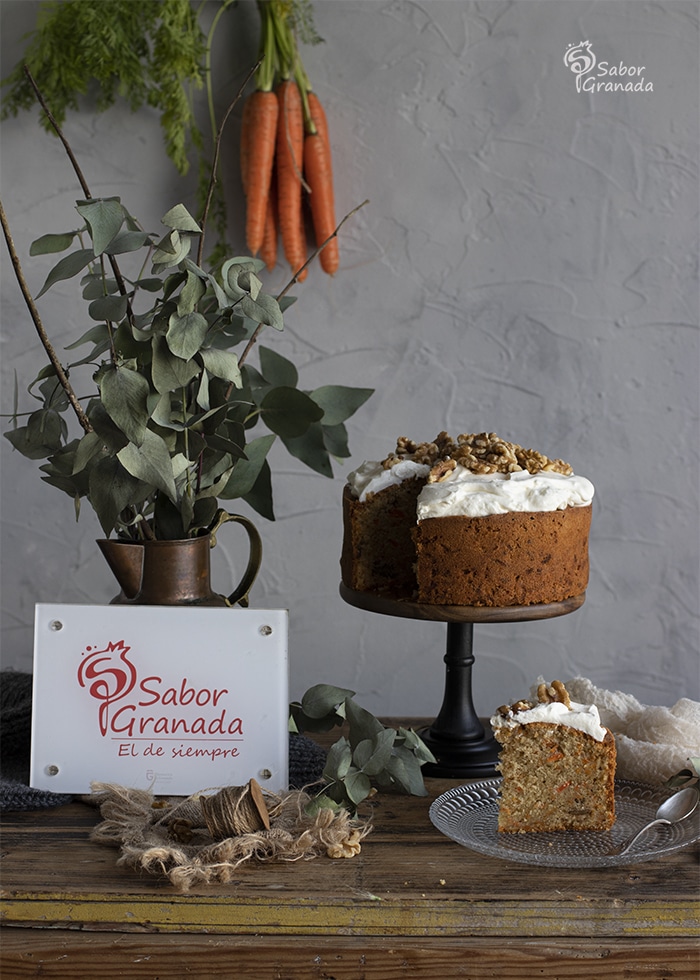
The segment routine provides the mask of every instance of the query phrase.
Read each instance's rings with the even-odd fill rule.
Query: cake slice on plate
[[[615,821],[614,783],[616,756],[614,735],[601,724],[597,706],[572,702],[564,685],[558,680],[549,685],[540,682],[536,700],[524,700],[500,707],[490,722],[501,747],[498,768],[503,776],[499,802],[498,830],[502,832],[538,832],[572,830],[608,830]]]

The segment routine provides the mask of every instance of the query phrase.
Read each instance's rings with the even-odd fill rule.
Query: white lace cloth
[[[618,777],[650,783],[661,783],[682,769],[690,767],[690,759],[700,757],[700,703],[683,697],[671,707],[644,705],[631,695],[618,691],[609,691],[595,686],[587,678],[577,677],[564,683],[573,701],[597,704],[603,725],[609,728],[615,736],[617,749],[617,773]]]

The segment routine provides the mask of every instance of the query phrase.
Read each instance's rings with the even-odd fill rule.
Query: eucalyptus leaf
[[[116,255],[129,253],[138,250],[150,241],[150,237],[147,233],[139,231],[124,231],[116,235],[109,243],[104,252],[109,255]]]
[[[116,452],[121,449],[128,443],[128,439],[121,430],[115,424],[108,414],[103,404],[98,398],[94,398],[88,403],[86,414],[93,428],[111,451]]]
[[[159,494],[155,501],[153,517],[153,525],[158,540],[172,540],[181,539],[187,536],[186,531],[187,525],[183,523],[183,518],[180,508],[174,504],[163,494]],[[190,512],[194,514],[193,507]]]
[[[232,499],[242,497],[251,492],[266,460],[267,455],[275,439],[275,435],[266,435],[250,441],[245,448],[245,459],[238,459],[231,475],[225,487],[221,492],[222,499]]]
[[[201,369],[196,360],[184,360],[180,357],[173,354],[164,336],[155,336],[152,342],[152,379],[155,389],[161,393],[169,393],[188,384],[195,377],[200,373]]]
[[[213,482],[202,481],[202,485],[197,492],[197,500],[205,498],[216,498],[220,497],[222,491],[230,477],[233,467],[231,464],[224,470],[219,478]]]
[[[184,205],[178,204],[173,207],[163,216],[162,223],[168,227],[182,232],[201,233],[201,229],[197,222],[191,215]]]
[[[198,304],[206,290],[206,286],[198,276],[188,271],[186,280],[180,292],[177,307],[177,312],[181,317],[194,312]]]
[[[104,451],[104,445],[103,441],[96,432],[92,431],[85,434],[80,441],[76,450],[73,464],[72,475],[74,475],[85,469],[93,458]]]
[[[288,452],[316,472],[326,477],[332,477],[332,466],[326,446],[324,428],[318,421],[308,426],[307,430],[301,435],[293,438],[283,437],[284,444]],[[266,423],[269,425],[268,419],[264,415]]]
[[[148,488],[129,473],[115,456],[106,456],[97,461],[90,469],[89,480],[89,496],[90,502],[97,515],[103,531],[108,536],[117,525],[119,513],[134,503],[134,499],[145,495]]]
[[[163,285],[163,280],[158,277],[144,277],[146,278],[141,278],[135,281],[134,285],[146,291],[155,293],[160,291]]]
[[[421,771],[420,761],[407,748],[403,752],[396,751],[387,764],[386,771],[399,785],[404,792],[416,796],[426,796],[427,792]]]
[[[266,382],[275,387],[283,386],[296,388],[298,383],[298,372],[294,364],[274,350],[261,345],[259,349],[261,372]]]
[[[210,381],[208,372],[204,369],[201,369],[200,380],[197,390],[196,399],[197,406],[204,411],[209,411],[211,407],[209,380]]]
[[[367,776],[376,776],[386,768],[391,757],[396,733],[393,729],[388,728],[379,732],[371,739],[360,741],[353,752],[353,761]]]
[[[233,459],[242,459],[247,455],[243,446],[215,433],[206,436],[205,443],[208,447],[217,451],[226,453],[232,456]]]
[[[302,435],[308,428],[310,424],[319,420],[322,414],[322,409],[305,394],[296,388],[281,386],[268,391],[261,403],[262,415],[264,421],[268,428],[285,439],[291,439]]]
[[[49,288],[57,282],[71,278],[79,273],[94,260],[94,255],[92,249],[81,249],[64,256],[49,273],[42,287],[37,294],[37,298],[41,297]]]
[[[27,389],[30,393],[36,385],[48,378],[56,378],[56,374],[54,366],[51,364],[45,364],[40,370],[35,379],[31,383]],[[16,405],[15,410],[16,412]]]
[[[42,396],[44,403],[44,409],[50,409],[58,413],[64,412],[69,407],[69,402],[68,397],[63,387],[55,375],[52,372],[49,376],[42,380],[39,386],[39,390]]]
[[[176,266],[188,256],[191,250],[191,238],[185,234],[181,235],[174,230],[160,240],[153,252],[152,259],[153,268],[161,267],[166,268]]]
[[[98,273],[88,273],[81,278],[82,296],[86,301],[98,299],[106,295],[113,295],[119,292],[119,286],[115,278],[106,277]]]
[[[100,344],[106,340],[109,341],[109,330],[105,323],[103,323],[93,326],[79,337],[77,340],[65,347],[66,350],[72,350],[86,343]]]
[[[355,388],[337,385],[327,385],[310,392],[310,398],[323,409],[323,425],[334,426],[346,421],[351,416],[366,402],[373,393],[373,389],[365,388]]]
[[[352,751],[349,743],[346,738],[342,737],[329,749],[327,756],[323,774],[324,778],[329,780],[341,780],[345,778],[349,770],[352,763]]]
[[[118,452],[118,457],[123,466],[131,475],[163,492],[171,501],[176,502],[177,493],[173,476],[169,451],[164,441],[156,434],[146,429],[143,441],[140,446],[130,443]]]
[[[354,696],[354,692],[348,689],[326,684],[317,684],[308,689],[302,697],[301,706],[305,714],[312,718],[320,718],[335,712],[338,706]]]
[[[304,812],[310,817],[314,818],[321,810],[328,809],[334,812],[338,812],[344,808],[342,804],[331,799],[324,793],[312,798],[304,807]]]
[[[4,435],[15,449],[28,459],[38,460],[47,458],[53,450],[52,446],[46,444],[42,434],[26,425],[17,427],[4,433]]]
[[[268,294],[260,293],[254,301],[249,295],[243,295],[239,302],[238,307],[244,314],[259,323],[263,323],[281,331],[284,325],[282,313],[276,299]]]
[[[92,319],[99,321],[105,321],[118,322],[125,316],[128,306],[128,302],[127,297],[119,295],[120,296],[105,296],[97,299],[91,302],[88,307],[88,312]]]
[[[98,371],[97,379],[103,404],[110,417],[118,427],[135,446],[140,446],[144,441],[149,415],[147,403],[150,387],[145,377],[137,372],[125,367],[110,365]]]
[[[351,802],[356,805],[363,801],[370,794],[372,787],[371,781],[365,773],[360,771],[354,772],[350,771],[344,779],[344,787]]]
[[[102,254],[121,229],[125,219],[125,212],[118,197],[102,199],[95,199],[77,202],[76,209],[88,226],[93,243],[94,255],[98,256]]]
[[[200,350],[208,329],[208,323],[205,317],[196,311],[181,316],[174,312],[169,319],[169,324],[166,337],[169,348],[172,352],[184,360],[189,361]]]
[[[56,253],[64,251],[71,246],[78,232],[70,232],[61,234],[45,234],[32,242],[29,251],[29,255],[33,256]]]
[[[238,359],[237,355],[229,351],[206,348],[198,352],[203,364],[209,374],[230,382],[240,389],[242,385],[241,373],[238,365]]]
[[[346,716],[350,727],[350,740],[354,750],[361,740],[372,739],[384,730],[384,726],[376,717],[356,703],[352,698],[348,698],[345,703]]]
[[[337,459],[344,459],[349,458],[351,454],[348,441],[348,432],[344,423],[332,426],[321,425],[323,445],[329,455]]]
[[[265,460],[251,490],[241,495],[243,500],[264,518],[271,521],[275,520],[270,464]]]

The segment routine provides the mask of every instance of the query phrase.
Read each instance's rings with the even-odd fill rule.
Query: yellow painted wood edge
[[[618,906],[581,900],[580,904],[501,902],[413,900],[410,904],[392,899],[317,901],[298,899],[292,905],[277,901],[217,897],[187,896],[120,899],[99,894],[15,896],[0,902],[0,922],[7,925],[78,928],[84,925],[108,931],[201,932],[243,934],[323,935],[420,937],[477,936],[586,937],[700,937],[700,903],[651,901]]]

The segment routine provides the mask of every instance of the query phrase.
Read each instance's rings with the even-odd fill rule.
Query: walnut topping
[[[509,715],[527,711],[535,706],[533,702],[523,699],[521,699],[510,705],[504,704],[497,709],[497,713],[505,717]]]
[[[549,685],[542,683],[538,684],[537,693],[538,699],[540,703],[545,703],[561,702],[569,709],[571,705],[571,700],[564,684],[560,680],[555,680]]]
[[[383,468],[388,469],[406,459],[435,468],[437,464],[451,463],[451,470],[458,463],[476,474],[509,473],[524,471],[533,474],[544,471],[572,475],[573,471],[569,464],[559,459],[550,459],[543,454],[531,449],[527,449],[502,439],[494,433],[460,434],[455,442],[447,433],[443,431],[438,434],[433,442],[418,443],[403,436],[397,440],[396,449],[382,461]],[[449,471],[441,468],[430,482],[439,482]]]
[[[444,481],[456,467],[456,461],[453,459],[448,459],[444,460],[441,460],[432,467],[428,476],[428,483],[435,483]]]

